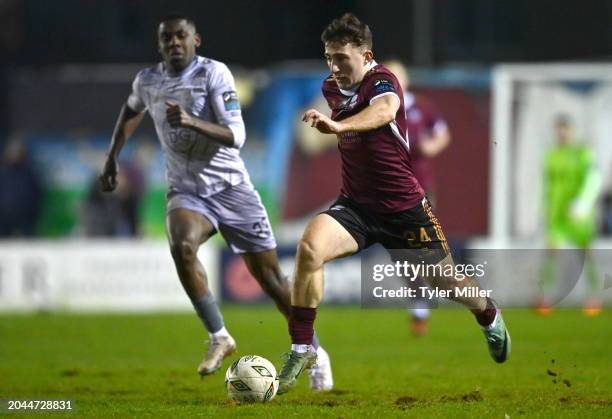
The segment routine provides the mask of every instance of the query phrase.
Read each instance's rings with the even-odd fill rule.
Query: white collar
[[[200,62],[202,57],[195,55],[194,58],[191,63],[190,63],[180,72],[175,74],[169,72],[165,62],[162,62],[162,65],[165,72],[167,76],[173,78],[182,77],[186,75],[192,71],[199,63]]]

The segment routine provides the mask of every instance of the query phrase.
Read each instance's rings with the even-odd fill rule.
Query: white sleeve
[[[139,72],[135,78],[132,84],[132,91],[127,100],[127,106],[132,110],[138,113],[140,113],[146,110],[146,105],[142,97],[141,90],[141,72]]]
[[[234,140],[233,148],[242,148],[246,138],[246,133],[244,124],[241,113],[240,105],[236,91],[234,79],[229,69],[223,64],[219,64],[211,76],[209,83],[209,89],[212,107],[215,115],[219,123],[226,126],[232,131]]]

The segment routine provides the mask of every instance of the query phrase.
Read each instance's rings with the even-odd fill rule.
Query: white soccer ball
[[[278,380],[276,370],[273,364],[265,358],[255,355],[250,355],[242,357],[231,365],[226,372],[225,381],[229,399],[239,402],[267,402],[273,399],[278,389]]]

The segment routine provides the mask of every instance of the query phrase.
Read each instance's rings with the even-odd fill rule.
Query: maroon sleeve
[[[421,103],[421,107],[423,114],[423,118],[424,124],[428,131],[433,131],[435,125],[439,122],[447,123],[446,122],[436,107],[430,102],[425,101]]]
[[[396,77],[386,69],[380,70],[372,70],[365,79],[362,89],[364,100],[369,102],[376,97],[385,94],[393,93],[399,97],[398,92],[402,92],[398,81]]]

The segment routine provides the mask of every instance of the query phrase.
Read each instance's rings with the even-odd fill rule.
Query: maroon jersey
[[[386,125],[370,131],[362,132],[346,132],[340,135],[338,145],[342,160],[342,186],[341,193],[355,202],[376,213],[390,213],[403,211],[418,205],[423,198],[424,193],[413,172],[406,130],[406,123],[402,90],[396,78],[388,69],[381,65],[375,65],[366,74],[359,86],[353,91],[341,90],[331,76],[324,81],[322,91],[332,111],[331,118],[337,122],[361,112],[365,108],[375,99],[384,95],[395,94],[401,102],[394,120]]]
[[[404,96],[404,103],[406,114],[407,130],[410,144],[414,173],[420,184],[427,193],[433,188],[434,180],[433,171],[430,158],[422,155],[420,151],[420,143],[427,140],[439,129],[446,129],[447,126],[445,121],[433,104],[423,97],[405,93]]]

